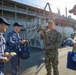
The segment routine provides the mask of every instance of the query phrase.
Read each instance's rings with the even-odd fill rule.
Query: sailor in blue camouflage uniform
[[[0,19],[0,75],[5,75],[4,72],[5,72],[4,69],[4,64],[9,61],[7,57],[4,57],[4,52],[6,48],[6,43],[5,38],[3,32],[6,31],[7,28],[10,24],[5,20],[7,19],[1,18]]]
[[[70,10],[69,9],[69,13],[74,13],[72,14],[76,16],[76,3],[73,8]],[[74,33],[71,34],[71,38],[73,39],[76,38],[76,25],[74,28]],[[76,44],[74,44],[73,51],[75,50],[76,53]],[[76,40],[75,39],[75,41],[76,41]]]
[[[12,71],[12,75],[18,75],[17,72],[18,69],[20,64],[19,61],[20,63],[20,56],[19,58],[21,49],[20,45],[22,44],[25,44],[26,40],[21,40],[20,35],[19,37],[19,32],[22,26],[20,23],[16,22],[15,22],[13,26],[14,28],[14,30],[8,33],[7,38],[7,39],[9,46],[9,52],[16,52],[17,55],[12,57],[10,61],[11,61]]]
[[[62,39],[62,37],[59,31],[55,29],[54,25],[55,25],[53,21],[51,20],[49,20],[48,23],[47,29],[43,32],[44,31],[40,31],[41,35],[44,37],[45,47],[44,46],[45,52],[45,67],[47,72],[48,73],[44,75],[52,75],[52,71],[51,73],[52,70],[52,66],[53,68],[53,75],[59,75],[58,66],[59,61],[58,60],[58,49],[61,43]]]
[[[76,3],[73,8],[70,10],[69,9],[69,13],[74,13],[72,14],[76,16]],[[74,25],[73,27],[74,33],[71,34],[71,37],[73,40],[76,35],[76,26]]]

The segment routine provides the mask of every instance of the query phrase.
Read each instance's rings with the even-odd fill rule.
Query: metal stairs
[[[42,16],[38,16],[35,18],[26,23],[26,29],[24,35],[24,37],[23,38],[28,40],[29,41],[29,45],[33,47],[42,48],[43,50],[43,44],[44,46],[43,42],[44,41],[40,39],[39,29],[43,26],[45,26],[47,21],[47,20],[52,19],[53,19],[52,11],[51,10],[50,5],[51,4],[47,3],[44,8],[43,13],[43,15]],[[47,6],[49,7],[49,11],[50,11],[48,15],[48,17],[45,13],[45,10]]]

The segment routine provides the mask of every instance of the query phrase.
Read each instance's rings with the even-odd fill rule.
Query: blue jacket
[[[9,46],[9,52],[14,52],[19,53],[17,52],[21,51],[21,46],[20,48],[21,43],[21,39],[19,35],[19,33],[17,33],[14,31],[10,32],[9,32],[7,36],[7,40],[9,45],[8,48]]]
[[[4,36],[4,34],[2,33],[0,33],[0,62],[2,62],[2,58],[4,57],[4,51],[6,47],[5,45],[6,43]]]

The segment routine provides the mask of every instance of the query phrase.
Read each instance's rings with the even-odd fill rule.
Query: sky
[[[50,4],[50,6],[52,10],[52,12],[57,13],[58,12],[57,8],[61,10],[60,11],[61,15],[65,15],[65,9],[67,6],[67,13],[68,17],[70,14],[72,18],[75,19],[76,19],[76,15],[75,17],[74,15],[69,13],[68,11],[73,8],[73,7],[76,3],[76,0],[13,0],[16,1],[26,4],[37,7],[44,9],[45,6],[48,1]]]

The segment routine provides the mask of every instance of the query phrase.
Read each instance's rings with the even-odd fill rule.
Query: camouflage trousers
[[[0,63],[0,75],[4,75],[4,64],[2,63]]]
[[[12,75],[18,75],[18,71],[17,73],[20,63],[20,58],[19,60],[18,56],[13,56],[15,57],[12,57],[10,61],[11,61],[12,71]]]
[[[55,50],[45,50],[45,67],[48,75],[52,75],[51,73],[52,71],[52,67],[53,69],[53,75],[59,75],[58,66],[58,52],[55,48]]]

